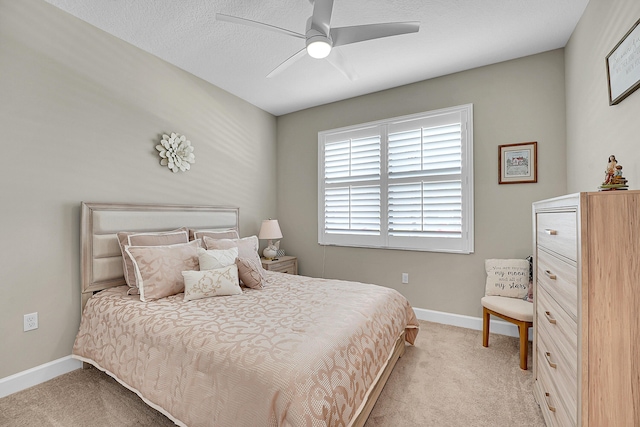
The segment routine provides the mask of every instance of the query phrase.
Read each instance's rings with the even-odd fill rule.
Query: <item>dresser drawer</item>
[[[544,288],[538,287],[536,291],[536,327],[538,331],[544,330],[548,331],[552,334],[556,344],[560,350],[568,354],[576,355],[577,360],[578,341],[577,337],[578,333],[577,322],[564,310],[559,305],[547,292]]]
[[[547,427],[572,427],[577,425],[577,421],[570,416],[568,411],[563,402],[561,396],[550,375],[548,367],[545,367],[543,363],[539,363],[537,369],[537,376],[535,386],[537,388],[538,402],[543,413],[546,421],[550,421],[551,425],[547,424]]]
[[[578,390],[577,385],[577,354],[566,349],[560,350],[558,338],[561,337],[557,330],[551,330],[542,320],[538,329],[536,346],[537,368],[547,370],[547,376],[559,394],[559,398],[574,424],[576,423]]]
[[[569,313],[573,320],[577,322],[578,289],[577,288],[577,268],[574,266],[538,248],[537,253],[537,282],[540,287],[544,287],[552,298],[553,298]]]
[[[537,221],[537,244],[577,262],[577,223],[576,212],[571,211],[569,212],[549,212],[539,213],[536,215]]]

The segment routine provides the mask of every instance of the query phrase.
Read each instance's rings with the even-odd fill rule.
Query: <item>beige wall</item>
[[[0,378],[70,355],[79,320],[79,210],[80,201],[239,205],[241,235],[256,234],[261,220],[276,213],[275,169],[276,121],[273,116],[185,72],[96,29],[39,0],[0,0],[0,124],[2,143],[0,162],[0,222],[2,273],[0,281]],[[163,132],[184,133],[195,146],[196,162],[190,172],[175,174],[160,166],[156,145]],[[40,329],[22,333],[23,313],[39,312]]]
[[[407,296],[414,307],[478,317],[482,314],[479,299],[484,295],[484,258],[526,257],[531,254],[531,202],[562,194],[566,192],[564,51],[557,50],[545,53],[430,80],[278,117],[278,216],[283,233],[282,247],[299,258],[301,274],[376,283],[397,289]],[[474,103],[475,253],[471,255],[460,255],[405,251],[318,246],[317,241],[317,132],[324,130],[467,103]],[[539,180],[537,184],[497,185],[497,145],[530,141],[538,141]],[[401,272],[409,272],[410,284],[401,284]]]
[[[624,175],[629,181],[630,189],[640,189],[640,89],[617,105],[609,107],[605,57],[640,17],[640,0],[591,0],[566,47],[567,153],[567,187],[570,192],[585,191],[595,191],[604,179],[604,171],[609,154],[614,154],[623,168]]]

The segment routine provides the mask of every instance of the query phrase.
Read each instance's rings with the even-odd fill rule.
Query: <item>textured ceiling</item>
[[[419,33],[369,41],[337,48],[359,78],[350,81],[327,61],[304,57],[275,77],[265,78],[279,64],[304,47],[304,40],[277,33],[215,20],[216,12],[255,20],[301,33],[305,32],[306,19],[312,14],[312,4],[307,0],[45,0],[61,9],[107,32],[179,67],[273,114],[278,115],[477,67],[564,47],[584,10],[589,0],[335,0],[331,23],[334,27],[398,21],[421,21]]]

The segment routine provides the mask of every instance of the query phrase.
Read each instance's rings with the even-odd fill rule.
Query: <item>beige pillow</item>
[[[250,258],[243,258],[239,257],[236,261],[239,277],[245,286],[254,289],[262,289],[266,279],[261,263],[256,263],[256,261]]]
[[[203,230],[189,229],[189,239],[192,240],[199,239],[203,239],[205,235],[215,239],[238,239],[239,237],[237,230],[233,229],[223,230],[215,230],[211,229],[207,230]]]
[[[518,298],[523,298],[528,294],[529,276],[529,262],[525,259],[487,259],[485,262],[485,269],[487,274],[485,295],[489,296],[491,295]]]
[[[131,258],[125,251],[125,246],[158,246],[185,243],[189,242],[187,227],[182,227],[173,231],[161,232],[118,232],[117,235],[123,259],[123,268],[125,281],[132,289],[133,293],[137,293],[138,286],[136,282],[136,277]]]
[[[181,272],[191,270],[199,270],[199,263],[197,250],[201,243],[197,240],[188,243],[162,246],[126,246],[125,250],[131,257],[139,288],[141,301],[150,301],[179,293],[184,291],[184,280]]]
[[[185,288],[184,295],[184,300],[187,301],[217,296],[225,296],[243,294],[238,282],[238,271],[236,265],[233,264],[226,267],[203,271],[183,271],[182,274],[184,281]]]
[[[217,250],[216,249],[206,250],[198,247],[198,253],[200,268],[200,270],[210,270],[225,267],[231,265],[235,265],[238,254],[238,247],[232,247],[234,248]]]
[[[214,239],[205,235],[204,240],[205,246],[207,250],[214,249],[220,250],[221,249],[229,249],[234,247],[238,247],[238,257],[251,259],[255,260],[261,269],[261,264],[260,257],[258,253],[259,243],[257,236],[252,236],[239,239]]]

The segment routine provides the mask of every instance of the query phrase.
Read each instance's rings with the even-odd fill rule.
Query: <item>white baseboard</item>
[[[7,396],[14,393],[36,385],[45,382],[58,376],[72,371],[82,367],[82,363],[78,360],[74,359],[70,356],[64,357],[7,377],[0,379],[0,398]]]
[[[483,319],[469,316],[418,308],[414,308],[415,316],[420,320],[477,330],[483,330]],[[497,320],[492,317],[490,321],[490,332],[503,335],[515,337],[519,337],[518,326],[502,320]],[[529,341],[532,341],[532,328],[529,331]]]
[[[39,384],[82,367],[82,362],[67,356],[16,374],[0,379],[0,398]],[[417,308],[413,308],[417,318],[421,320],[477,330],[482,330],[482,319],[468,316]],[[515,337],[519,337],[517,326],[501,320],[491,319],[490,330],[493,333]],[[531,330],[529,332],[529,340],[533,340]]]

